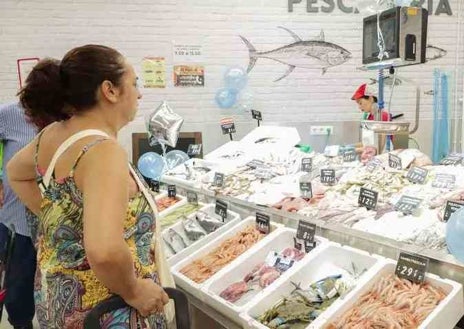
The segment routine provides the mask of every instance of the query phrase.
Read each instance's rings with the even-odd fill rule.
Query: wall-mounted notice
[[[32,70],[34,66],[38,63],[40,59],[38,58],[22,58],[17,60],[17,68],[19,84],[20,88],[22,88],[25,84],[26,79],[29,74]]]
[[[203,50],[201,44],[196,44],[178,43],[174,41],[173,44],[173,63],[197,62],[203,62]]]
[[[165,57],[145,57],[142,62],[142,71],[144,86],[146,88],[166,88],[166,74]]]
[[[204,87],[204,67],[201,65],[174,65],[174,86],[179,87]]]

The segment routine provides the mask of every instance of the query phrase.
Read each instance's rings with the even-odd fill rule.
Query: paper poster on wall
[[[38,58],[22,58],[17,60],[17,68],[19,84],[20,88],[22,88],[25,84],[27,77],[32,70],[34,66],[38,63],[40,59]]]
[[[174,41],[173,44],[173,63],[196,62],[203,62],[203,52],[202,45],[198,44],[178,43]]]
[[[201,65],[174,65],[174,86],[179,87],[204,87],[204,67]]]
[[[144,83],[144,88],[166,88],[166,74],[165,57],[145,57],[142,62],[142,76]]]

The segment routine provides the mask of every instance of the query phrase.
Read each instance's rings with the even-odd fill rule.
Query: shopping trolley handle
[[[116,295],[105,300],[96,305],[86,316],[84,322],[84,329],[97,329],[101,328],[100,323],[101,317],[105,314],[115,310],[129,306],[121,297]],[[188,300],[185,294],[181,291],[174,288],[165,287],[164,290],[170,298],[174,300],[175,307],[176,323],[178,329],[190,329],[190,318],[188,304]]]

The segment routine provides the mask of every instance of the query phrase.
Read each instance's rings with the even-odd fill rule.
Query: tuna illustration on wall
[[[252,44],[244,37],[239,35],[248,48],[249,52],[249,63],[247,71],[249,73],[253,68],[259,58],[265,58],[273,60],[288,66],[288,70],[279,78],[275,82],[287,77],[296,67],[300,68],[313,69],[317,68],[322,70],[322,74],[326,73],[327,69],[333,66],[341,65],[351,58],[351,53],[347,50],[336,44],[326,41],[322,30],[318,40],[303,40],[294,32],[284,27],[280,26],[278,28],[285,30],[294,38],[295,42],[286,45],[276,49],[268,51],[258,52]]]
[[[426,62],[433,60],[435,60],[443,57],[447,55],[447,51],[444,49],[431,45],[427,45],[426,48]]]

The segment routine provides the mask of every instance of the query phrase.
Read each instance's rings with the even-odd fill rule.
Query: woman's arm
[[[34,140],[26,146],[14,155],[14,156],[7,164],[7,176],[9,184],[20,200],[21,202],[35,214],[38,215],[40,211],[40,206],[42,201],[42,197],[36,181],[36,174],[34,158],[35,152],[36,140]]]

